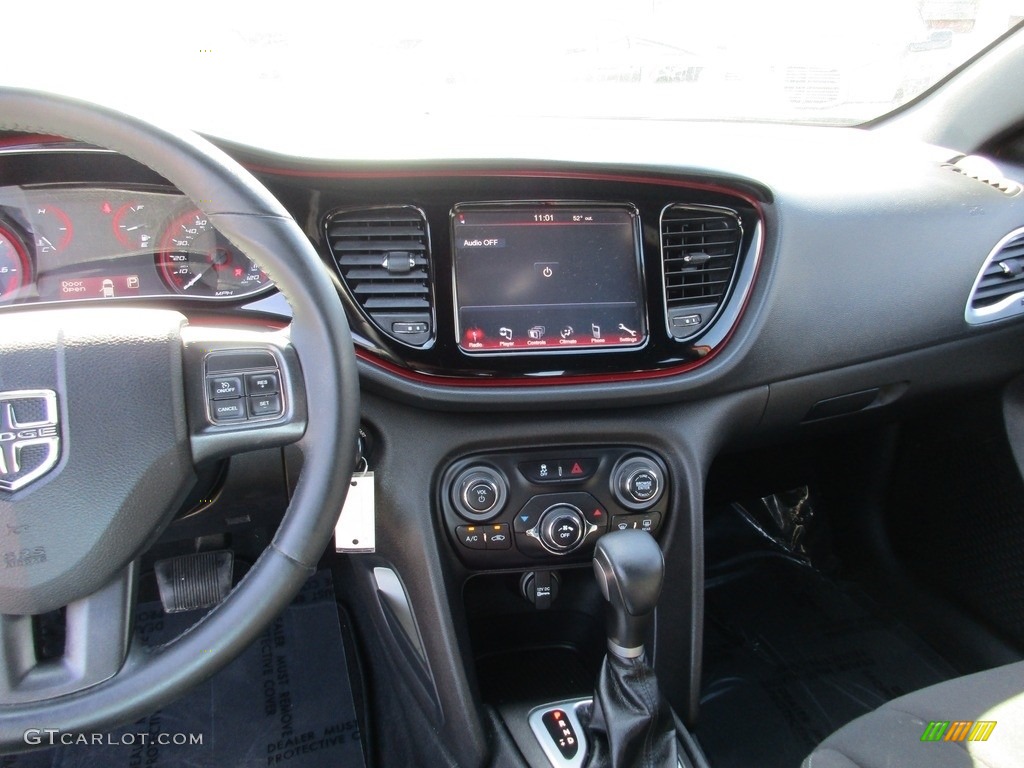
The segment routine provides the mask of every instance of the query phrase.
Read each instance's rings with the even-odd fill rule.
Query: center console
[[[653,452],[633,446],[582,446],[564,449],[485,453],[468,456],[452,463],[442,474],[439,503],[445,528],[461,561],[473,569],[550,568],[589,561],[598,538],[611,530],[639,529],[657,535],[667,516],[668,476],[664,461]]]
[[[473,575],[465,585],[463,597],[484,700],[496,706],[532,766],[580,766],[587,759],[591,702],[599,675],[608,673],[602,662],[608,647],[601,617],[610,596],[603,596],[591,566],[596,555],[623,530],[640,537],[637,555],[661,565],[661,550],[645,532],[657,537],[668,519],[672,487],[666,462],[658,453],[634,444],[585,445],[474,453],[450,462],[441,472],[436,495],[443,528],[453,552]]]

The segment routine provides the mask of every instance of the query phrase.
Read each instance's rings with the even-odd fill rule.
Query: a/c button
[[[456,534],[459,541],[462,545],[470,549],[485,549],[487,545],[487,539],[484,526],[459,525],[456,530]]]

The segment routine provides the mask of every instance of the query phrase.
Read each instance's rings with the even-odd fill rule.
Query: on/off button
[[[235,376],[219,376],[217,377],[212,377],[208,380],[209,392],[210,400],[229,399],[240,397],[243,395],[241,377]]]
[[[486,522],[500,513],[506,502],[508,494],[507,480],[496,470],[487,466],[471,466],[462,470],[452,479],[449,491],[451,501],[456,513],[465,520],[473,522]]]
[[[477,479],[466,484],[462,496],[463,500],[468,507],[474,511],[481,514],[489,512],[497,504],[498,489],[492,481],[484,479]]]

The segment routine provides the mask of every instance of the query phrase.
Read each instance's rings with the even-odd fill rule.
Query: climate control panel
[[[649,450],[627,446],[600,446],[481,454],[462,458],[447,467],[441,477],[440,498],[444,527],[453,540],[459,557],[468,565],[479,568],[507,568],[538,565],[540,561],[581,561],[590,558],[597,537],[613,529],[638,528],[657,534],[667,515],[668,475],[664,460]]]

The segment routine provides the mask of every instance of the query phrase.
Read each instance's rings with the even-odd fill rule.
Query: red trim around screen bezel
[[[598,173],[578,171],[534,170],[521,169],[501,170],[454,169],[442,172],[435,170],[402,171],[398,170],[375,171],[340,170],[316,171],[245,163],[249,172],[297,178],[354,180],[385,179],[473,177],[502,177],[588,180],[666,186],[713,192],[740,198],[754,208],[764,227],[764,217],[761,202],[742,190],[718,184],[624,173]],[[699,359],[655,370],[594,374],[573,374],[558,378],[542,379],[529,377],[507,378],[483,378],[438,376],[407,369],[361,347],[356,347],[356,355],[361,361],[374,366],[389,374],[417,383],[446,388],[550,387],[625,383],[670,377],[691,371],[711,361],[728,345],[747,308],[752,292],[748,292],[732,326],[719,345]],[[757,263],[751,283],[756,281],[760,269],[764,246],[763,236],[758,244]]]

